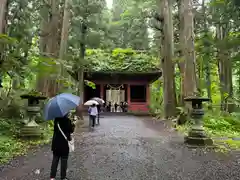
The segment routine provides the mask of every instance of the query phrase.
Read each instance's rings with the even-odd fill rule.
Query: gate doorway
[[[107,110],[109,112],[123,112],[123,103],[127,101],[127,86],[124,84],[109,84],[105,85],[105,95]],[[110,103],[110,107],[108,107],[109,105]]]

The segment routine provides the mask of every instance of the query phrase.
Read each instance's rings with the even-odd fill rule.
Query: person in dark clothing
[[[115,102],[114,107],[115,112],[117,112],[118,104],[116,103]]]
[[[101,124],[100,123],[99,120],[100,120],[100,116],[101,106],[100,104],[98,105],[97,106],[98,113],[97,118],[97,125]]]
[[[120,105],[122,113],[123,111],[124,113],[124,102],[121,102]]]
[[[112,106],[111,102],[109,102],[108,107],[108,112],[111,112],[111,106]]]
[[[51,149],[53,153],[53,158],[51,167],[51,171],[50,176],[51,180],[54,180],[56,176],[59,160],[61,160],[61,178],[62,180],[66,179],[67,164],[69,153],[69,148],[67,140],[64,137],[58,127],[58,123],[62,130],[69,141],[71,141],[71,135],[74,131],[75,126],[72,122],[68,117],[67,115],[64,117],[60,118],[56,118],[54,121],[54,132],[52,140],[52,145]]]

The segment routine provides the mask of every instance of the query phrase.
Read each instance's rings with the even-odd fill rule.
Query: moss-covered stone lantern
[[[27,99],[28,101],[27,111],[28,119],[26,119],[26,123],[24,127],[21,129],[20,136],[23,137],[40,137],[42,134],[42,132],[39,126],[36,122],[36,118],[40,111],[40,100],[44,100],[47,98],[38,92],[33,90],[26,94],[21,95],[20,97],[23,99]]]
[[[207,137],[207,136],[204,131],[202,118],[204,114],[204,111],[201,103],[209,101],[211,99],[206,98],[196,97],[189,97],[184,99],[185,101],[193,103],[192,104],[192,109],[191,116],[194,121],[194,124],[188,134],[189,135],[185,137],[185,143],[189,144],[190,145],[196,145],[200,146],[209,145],[213,145],[213,142],[211,138]]]

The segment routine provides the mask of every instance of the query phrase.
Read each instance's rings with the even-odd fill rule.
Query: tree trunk
[[[174,78],[174,74],[173,53],[173,31],[172,10],[172,4],[171,0],[162,0],[162,13],[164,21],[163,30],[163,57],[162,61],[163,77],[164,98],[164,114],[166,118],[172,117],[175,116],[176,108],[175,84]]]
[[[50,0],[51,4],[51,16],[49,25],[50,27],[50,37],[48,37],[47,48],[47,52],[50,57],[58,58],[58,48],[59,44],[58,39],[58,28],[59,18],[58,5],[57,0]]]
[[[0,0],[0,34],[2,34],[6,33],[7,21],[7,17],[6,19],[8,12],[8,2],[9,4],[8,0]],[[4,61],[5,56],[4,55],[4,45],[0,45],[0,69]],[[1,73],[0,75],[1,77]]]
[[[1,0],[0,3],[0,34],[4,33],[6,24],[8,23],[6,23],[6,19],[5,16],[6,18],[7,4],[7,0]]]
[[[209,46],[210,48],[211,44],[209,44],[207,38],[208,40],[208,31],[209,33],[207,22],[206,7],[205,0],[203,0],[202,3],[202,8],[203,12],[202,13],[204,17],[204,34],[205,32],[204,41],[204,48],[205,50],[203,58],[205,66],[206,81],[207,95],[210,100],[211,101],[212,101],[211,90],[211,75],[210,60],[210,51]],[[212,108],[211,102],[208,107],[209,107],[210,110]]]
[[[84,76],[83,78],[84,71],[84,67],[83,67],[85,55],[86,47],[86,39],[87,27],[85,23],[83,21],[81,28],[81,32],[82,36],[80,44],[80,61],[79,63],[80,67],[78,73],[79,80],[79,84],[78,89],[80,97],[83,97],[83,93],[84,81]]]
[[[183,7],[181,6],[182,0],[177,0],[178,8],[178,12],[179,24],[178,28],[179,32],[179,44],[180,44],[178,48],[178,56],[179,60],[178,62],[178,66],[180,73],[181,77],[180,82],[180,90],[179,105],[182,106],[184,105],[184,74],[185,62],[183,54],[183,48],[180,47],[184,44],[183,27],[184,23],[182,15],[181,15],[183,10],[181,8]]]
[[[42,56],[45,56],[46,50],[47,40],[50,33],[49,26],[48,18],[49,20],[48,13],[49,9],[48,8],[46,5],[42,5],[41,9],[40,10],[40,15],[42,19],[41,21],[40,28],[40,52]]]
[[[66,59],[67,47],[68,38],[70,25],[70,0],[65,0],[64,10],[63,14],[62,23],[59,23],[62,25],[61,30],[61,39],[60,43],[59,58],[60,60],[64,60]],[[61,63],[59,76],[66,78],[70,75],[66,72],[64,65]],[[65,87],[65,89],[67,88],[60,84],[59,85],[59,89],[63,90]]]
[[[50,36],[49,22],[49,18],[48,11],[49,13],[48,5],[44,4],[42,4],[42,6],[40,10],[40,17],[42,18],[40,26],[40,44],[39,42],[40,55],[44,57],[47,57],[47,43],[48,39]],[[42,73],[40,73],[37,75],[36,88],[39,92],[41,92],[46,95],[48,95],[49,78],[48,79],[47,74],[42,75]]]
[[[80,44],[80,55],[78,72],[78,87],[79,97],[80,95],[81,99],[83,99],[84,93],[84,65],[83,67],[84,62],[86,47],[86,39],[87,27],[85,23],[83,21],[81,28],[81,34],[82,36]],[[82,100],[79,108],[82,109],[84,108],[82,107],[84,102]],[[83,120],[83,117],[81,113],[80,113],[79,117]]]
[[[47,57],[56,58],[58,57],[59,39],[58,27],[59,21],[59,13],[58,9],[59,5],[57,0],[49,0],[45,3],[49,3],[46,5],[44,5],[40,12],[42,16],[41,29],[40,50],[42,55]],[[42,77],[38,76],[37,85],[39,91],[44,93],[45,95],[50,97],[55,96],[58,90],[57,75],[55,76],[57,77],[52,77],[51,78],[49,74],[47,74]],[[51,12],[49,17],[48,12],[49,11],[48,7],[51,7],[50,12]]]
[[[193,14],[192,10],[193,8],[193,4],[192,0],[182,0],[181,7],[181,16],[183,19],[183,32],[182,36],[183,40],[183,44],[181,44],[182,48],[182,50],[185,60],[183,85],[184,91],[184,97],[186,97],[195,96],[197,92],[196,75],[196,66],[195,62],[196,62],[195,56],[194,37],[194,29]]]
[[[226,111],[232,111],[231,108],[228,107],[229,103],[232,104],[233,92],[232,73],[232,63],[230,58],[229,60],[229,52],[223,47],[219,46],[218,51],[218,69],[220,82],[221,102],[221,110]],[[216,33],[218,41],[223,41],[227,36],[229,32],[229,29],[226,23],[224,28],[222,24],[221,26],[219,23]]]
[[[69,6],[70,0],[65,0],[64,12],[63,19],[61,35],[60,49],[59,53],[59,57],[62,61],[64,59],[66,54],[67,48],[67,44],[69,31],[70,23],[70,13],[69,8],[70,8]],[[64,67],[61,67],[61,74],[64,75]]]

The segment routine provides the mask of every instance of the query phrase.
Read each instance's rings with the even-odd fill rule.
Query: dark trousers
[[[97,116],[94,116],[90,115],[91,126],[94,127],[96,122],[95,123],[96,117]]]
[[[50,178],[55,178],[56,176],[58,165],[60,158],[61,160],[61,179],[67,178],[66,177],[67,166],[68,156],[61,156],[53,155],[53,158],[51,168]]]

